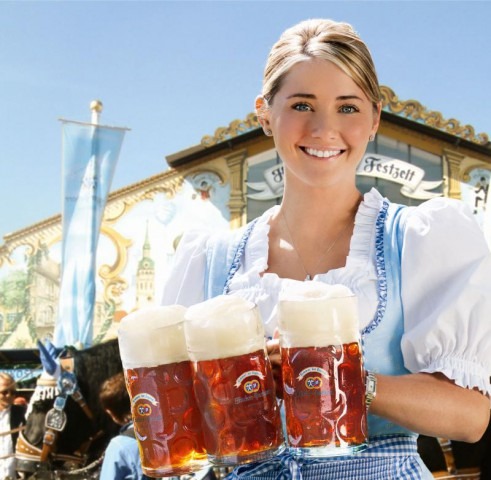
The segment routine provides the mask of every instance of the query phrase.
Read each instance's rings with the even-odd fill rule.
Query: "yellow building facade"
[[[245,119],[234,121],[202,139],[201,143],[167,157],[168,170],[116,191],[109,196],[103,220],[97,254],[96,303],[94,322],[94,344],[115,336],[120,319],[133,310],[159,302],[166,275],[171,267],[176,247],[183,233],[192,228],[217,230],[239,227],[281,201],[283,185],[283,168],[271,138],[264,135],[253,113]],[[375,141],[371,143],[357,170],[358,186],[363,193],[374,187],[394,202],[415,205],[433,197],[444,196],[460,199],[468,204],[491,244],[491,196],[489,189],[491,174],[491,144],[487,135],[477,134],[470,125],[461,125],[456,119],[444,119],[440,113],[428,109],[415,100],[401,101],[389,87],[382,87],[383,99],[382,121]],[[51,336],[56,322],[60,276],[61,218],[59,214],[6,236],[0,248],[0,349],[34,348],[36,340]]]

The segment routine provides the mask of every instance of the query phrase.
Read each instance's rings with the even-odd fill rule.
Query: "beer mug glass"
[[[211,462],[220,465],[231,465],[261,460],[271,457],[284,449],[279,408],[277,403],[271,365],[266,352],[263,325],[256,305],[235,295],[223,295],[187,308],[185,330],[188,352],[193,363],[195,393],[203,419],[203,429],[206,451]]]
[[[118,332],[120,353],[125,374],[127,388],[130,395],[135,434],[138,441],[143,473],[152,477],[178,476],[194,472],[208,465],[201,429],[201,419],[194,395],[192,379],[192,367],[186,349],[183,325],[185,308],[177,305],[163,307],[153,307],[135,311],[122,319]]]
[[[367,446],[367,425],[365,401],[365,387],[356,298],[347,287],[340,285],[332,286],[317,282],[299,282],[291,281],[279,295],[278,316],[283,384],[283,394],[289,450],[294,454],[318,457],[355,453]]]

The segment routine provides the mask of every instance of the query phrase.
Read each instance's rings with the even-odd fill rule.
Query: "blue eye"
[[[306,103],[297,103],[292,106],[293,109],[298,111],[301,112],[305,112],[310,111],[312,110],[311,106]]]
[[[358,112],[359,110],[356,106],[352,105],[344,105],[340,107],[339,111],[342,113],[349,114]]]

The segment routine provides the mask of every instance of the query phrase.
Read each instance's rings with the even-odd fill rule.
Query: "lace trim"
[[[384,200],[376,221],[376,235],[375,242],[376,264],[378,295],[378,304],[374,319],[362,330],[362,336],[366,335],[373,331],[380,323],[385,313],[387,304],[387,284],[386,269],[384,253],[384,237],[385,225],[389,204],[388,200]]]
[[[375,221],[378,215],[384,199],[377,190],[373,189],[364,195],[364,198],[359,207],[355,217],[355,227],[350,245],[350,249],[346,263],[346,268],[364,265],[369,265],[373,250],[373,243],[372,239],[374,235]]]
[[[223,290],[223,294],[228,294],[230,291],[230,284],[233,277],[240,267],[241,265],[241,260],[244,253],[247,242],[250,235],[252,231],[258,220],[256,217],[248,226],[241,238],[238,245],[230,268],[228,274],[226,282]]]

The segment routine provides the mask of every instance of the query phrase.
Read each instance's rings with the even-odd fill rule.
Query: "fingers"
[[[282,389],[283,385],[282,381],[281,360],[280,348],[279,344],[279,340],[278,338],[269,340],[266,343],[266,347],[267,351],[272,367],[273,376],[275,384],[276,392],[277,397],[282,398]]]
[[[272,339],[267,341],[266,343],[266,347],[268,355],[270,356],[277,353],[279,354],[280,350],[279,344],[279,340],[277,337],[276,339]]]

